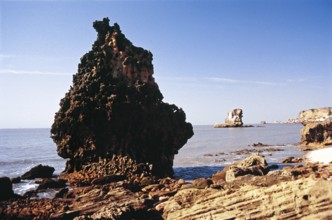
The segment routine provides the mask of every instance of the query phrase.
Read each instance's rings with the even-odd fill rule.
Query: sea
[[[235,162],[251,155],[253,151],[271,148],[279,149],[276,151],[264,151],[259,153],[264,155],[269,165],[278,165],[280,168],[285,165],[281,162],[288,157],[302,157],[304,153],[300,149],[296,144],[300,141],[300,131],[303,126],[300,124],[263,124],[252,127],[234,128],[214,128],[210,125],[206,126],[194,126],[194,135],[179,151],[174,160],[174,176],[178,179],[182,178],[188,181],[202,177],[209,177],[214,173]],[[36,165],[41,164],[51,166],[55,168],[54,176],[59,175],[65,168],[65,160],[57,155],[56,146],[50,137],[50,129],[44,128],[39,129],[0,129],[0,176],[7,176],[11,178],[20,176]],[[32,180],[25,180],[20,183],[13,186],[15,193],[22,194],[39,186]],[[266,147],[254,147],[251,145],[261,143],[270,145]],[[246,150],[246,152],[238,153],[242,150]]]

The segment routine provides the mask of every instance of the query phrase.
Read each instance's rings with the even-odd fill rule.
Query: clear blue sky
[[[296,117],[299,111],[311,108],[332,106],[332,0],[226,0],[138,1],[63,1],[14,1],[1,0],[0,8],[0,128],[39,127],[50,127],[53,121],[54,114],[58,109],[60,100],[68,90],[72,82],[72,75],[76,73],[80,57],[91,49],[91,45],[96,38],[96,33],[92,26],[93,21],[108,16],[112,23],[117,22],[126,36],[135,45],[150,50],[154,56],[153,62],[156,80],[166,101],[183,108],[187,115],[187,120],[195,124],[210,124],[223,121],[228,111],[238,107],[244,109],[244,123],[253,123],[263,121],[283,120]]]

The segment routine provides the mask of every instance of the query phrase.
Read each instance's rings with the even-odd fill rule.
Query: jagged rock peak
[[[109,26],[109,18],[105,18],[101,21],[95,21],[93,25],[98,34],[97,40],[93,43],[93,50],[86,54],[81,59],[81,63],[79,66],[79,76],[91,71],[91,78],[101,75],[110,80],[117,80],[125,81],[129,84],[140,82],[148,83],[157,86],[153,77],[153,68],[152,61],[153,57],[151,52],[139,47],[135,47],[125,36],[121,31],[119,25],[115,23],[113,26]],[[73,81],[78,81],[75,76]]]
[[[153,165],[153,173],[158,176],[170,176],[173,172],[172,168],[174,156],[193,134],[192,124],[186,122],[186,117],[184,111],[176,106],[161,102],[163,97],[153,76],[152,53],[142,48],[135,46],[123,35],[118,24],[110,26],[108,17],[100,21],[94,21],[93,26],[98,33],[97,39],[92,46],[92,50],[87,53],[81,58],[81,62],[78,66],[78,72],[73,77],[73,84],[60,103],[60,110],[56,113],[54,123],[51,130],[52,137],[57,146],[57,151],[60,156],[67,159],[66,172],[79,171],[84,166],[96,162],[101,158],[111,159],[113,155],[128,156],[140,163],[148,163]]]

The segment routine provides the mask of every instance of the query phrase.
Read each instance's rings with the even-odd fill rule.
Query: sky
[[[153,53],[154,75],[166,102],[175,104],[183,109],[186,113],[188,121],[195,125],[211,125],[217,122],[223,122],[227,116],[227,112],[235,108],[242,108],[244,113],[243,121],[247,124],[263,121],[284,121],[290,118],[296,118],[300,111],[313,108],[332,107],[332,1],[328,0],[166,0],[159,1],[153,0],[120,1],[106,0],[85,1],[63,0],[56,1],[15,0],[1,0],[0,5],[0,128],[49,128],[52,124],[61,99],[72,84],[72,75],[77,72],[77,66],[82,56],[89,51],[97,35],[92,26],[93,21],[108,17],[112,23],[118,23],[126,37],[135,45],[149,50]]]

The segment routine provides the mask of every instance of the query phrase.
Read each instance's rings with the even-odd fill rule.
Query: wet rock
[[[243,150],[239,150],[232,152],[233,154],[240,155],[255,153],[259,153],[263,152],[263,150],[251,149],[241,149]]]
[[[302,158],[289,157],[285,159],[281,162],[284,163],[299,163],[303,162],[303,158]]]
[[[47,178],[49,179],[42,179],[44,180],[37,182],[39,181],[35,182],[39,184],[39,185],[37,189],[38,190],[42,189],[55,188],[62,188],[66,186],[66,181],[61,179],[53,179]]]
[[[174,173],[172,168],[174,156],[193,134],[192,124],[186,122],[186,117],[183,110],[174,105],[163,102],[163,97],[153,76],[152,53],[139,47],[134,46],[121,31],[118,23],[110,27],[108,17],[100,21],[95,21],[93,25],[99,35],[93,45],[92,49],[81,58],[81,62],[78,67],[78,71],[73,78],[73,84],[60,103],[60,108],[56,115],[51,131],[52,137],[57,146],[57,151],[60,156],[67,159],[66,172],[80,171],[84,166],[97,161],[101,158],[111,159],[115,155],[127,156],[135,160],[139,163],[148,163],[153,165],[153,174],[160,177],[170,176]]]
[[[0,177],[0,201],[3,200],[9,199],[10,198],[14,196],[14,193],[12,188],[12,184],[11,180],[7,177]]]
[[[16,183],[20,183],[21,181],[21,177],[14,177],[16,178],[12,178],[11,181],[13,184]]]
[[[65,198],[65,197],[69,190],[68,188],[63,188],[61,189],[56,193],[55,198]]]
[[[44,178],[51,178],[55,169],[52,167],[46,165],[46,167],[40,164],[32,168],[27,172],[22,175],[21,178],[22,179],[27,179]]]
[[[264,147],[269,146],[271,145],[264,144],[260,142],[259,141],[256,145],[255,143],[251,146],[256,147]]]

